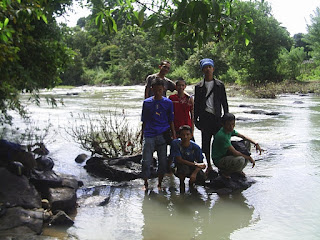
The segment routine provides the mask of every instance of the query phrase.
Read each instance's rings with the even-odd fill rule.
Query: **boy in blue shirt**
[[[158,158],[158,188],[160,189],[164,175],[167,170],[168,165],[167,156],[167,146],[166,141],[163,135],[170,127],[173,139],[177,138],[176,137],[173,120],[174,120],[174,114],[173,105],[172,101],[165,97],[163,97],[164,85],[164,80],[158,77],[153,80],[151,85],[154,96],[148,98],[144,100],[143,104],[141,120],[143,122],[142,127],[143,134],[142,135],[142,147],[143,145],[142,154],[142,177],[144,180],[144,185],[147,190],[148,186],[148,179],[150,176],[150,166],[152,162],[153,158],[153,153],[156,149]]]
[[[197,144],[191,140],[193,136],[191,127],[187,125],[184,125],[179,128],[179,133],[180,139],[176,139],[172,141],[171,146],[171,150],[170,155],[174,160],[176,164],[177,168],[176,176],[180,179],[180,191],[181,193],[185,192],[185,184],[184,182],[186,177],[190,177],[189,184],[190,189],[192,189],[196,180],[201,181],[205,181],[204,175],[206,174],[201,170],[206,168],[206,166],[203,162],[203,157],[201,148]]]

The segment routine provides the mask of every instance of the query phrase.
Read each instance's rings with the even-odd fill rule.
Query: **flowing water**
[[[282,95],[274,99],[257,99],[245,97],[228,97],[230,110],[239,119],[236,123],[236,129],[241,133],[259,142],[266,151],[262,155],[252,154],[257,163],[255,169],[248,166],[245,170],[246,174],[257,182],[243,192],[220,196],[201,186],[197,187],[197,191],[180,195],[178,181],[175,177],[166,176],[163,185],[165,189],[159,192],[156,187],[156,180],[151,180],[151,190],[145,193],[142,189],[143,183],[140,179],[121,184],[95,178],[87,174],[82,165],[77,164],[73,161],[77,155],[84,152],[78,145],[67,138],[64,129],[69,127],[73,122],[70,113],[76,115],[85,112],[93,116],[115,108],[124,110],[133,127],[140,126],[140,116],[144,90],[143,86],[133,86],[129,87],[81,87],[70,90],[54,89],[53,91],[40,93],[48,96],[63,97],[65,105],[53,109],[43,103],[39,108],[29,103],[29,109],[40,126],[49,119],[55,130],[48,147],[55,162],[54,171],[71,174],[84,182],[84,187],[78,190],[78,207],[74,217],[75,224],[67,229],[48,228],[44,231],[44,235],[55,236],[59,239],[101,240],[126,239],[132,240],[139,239],[152,240],[235,239],[320,239],[319,221],[320,217],[320,97],[311,95]],[[244,113],[254,109],[280,112],[278,116]],[[196,142],[201,143],[200,131],[196,130],[195,135]],[[110,196],[109,202],[103,206],[98,205]],[[77,91],[78,95],[66,94]],[[245,107],[238,106],[245,103]]]

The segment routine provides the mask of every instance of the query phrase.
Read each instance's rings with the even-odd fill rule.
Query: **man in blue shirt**
[[[142,137],[142,143],[143,147],[142,152],[142,177],[145,181],[144,185],[147,190],[148,186],[148,179],[150,176],[150,166],[152,162],[153,158],[153,153],[156,149],[158,158],[158,188],[161,189],[161,184],[168,165],[167,156],[167,146],[166,141],[163,135],[168,129],[171,129],[173,139],[177,138],[176,137],[173,120],[174,120],[174,114],[173,105],[172,101],[165,97],[163,97],[164,85],[164,80],[157,77],[152,82],[152,90],[155,95],[144,100],[143,104],[141,120],[143,122],[142,129],[143,132]]]
[[[177,168],[176,174],[180,181],[180,192],[183,193],[185,192],[185,184],[184,182],[186,177],[190,177],[189,184],[190,189],[192,189],[194,184],[196,180],[203,181],[205,180],[204,174],[205,173],[201,170],[206,168],[206,166],[203,162],[203,157],[201,148],[194,142],[190,140],[193,136],[191,127],[187,125],[184,125],[179,128],[179,135],[181,139],[175,139],[171,144],[171,148],[170,157],[175,161]]]

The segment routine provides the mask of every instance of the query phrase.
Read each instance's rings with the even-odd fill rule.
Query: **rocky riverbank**
[[[73,176],[58,174],[53,171],[53,160],[43,156],[35,159],[31,152],[22,150],[19,145],[1,140],[0,149],[0,239],[41,239],[41,234],[44,227],[54,225],[71,226],[74,222],[68,215],[76,209],[77,202],[76,190],[83,184]]]

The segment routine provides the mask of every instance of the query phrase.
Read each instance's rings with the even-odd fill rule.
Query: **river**
[[[86,152],[66,136],[65,129],[73,123],[70,113],[76,115],[85,112],[93,116],[114,108],[123,109],[133,127],[140,127],[140,116],[144,90],[143,86],[132,86],[130,87],[80,87],[72,89],[54,89],[50,91],[41,91],[41,96],[52,96],[63,99],[64,105],[57,108],[52,108],[42,102],[40,108],[31,103],[27,105],[38,125],[43,127],[49,119],[53,126],[50,130],[48,147],[50,151],[50,155],[55,161],[54,171],[71,174],[84,182],[84,186],[77,191],[79,208],[74,216],[75,225],[67,229],[49,228],[44,231],[44,235],[54,236],[58,239],[101,240],[130,239],[161,240],[165,239],[174,240],[209,240],[232,239],[236,240],[275,239],[320,239],[319,221],[320,217],[320,96],[294,94],[290,95],[281,95],[274,99],[258,99],[240,96],[228,97],[230,112],[243,119],[236,122],[236,130],[259,142],[260,146],[266,150],[262,155],[252,153],[257,165],[253,168],[246,166],[245,173],[256,181],[251,187],[241,192],[224,196],[220,196],[199,185],[196,192],[180,195],[177,178],[166,175],[163,185],[165,189],[159,192],[156,187],[156,180],[151,180],[151,189],[147,192],[142,191],[143,181],[137,180],[121,184],[95,178],[87,174],[82,165],[77,164],[74,160],[77,155]],[[278,116],[244,113],[254,109],[280,112]],[[200,131],[196,130],[195,135],[196,142],[201,143]],[[110,202],[104,206],[97,205],[109,196]],[[187,87],[188,91],[192,92],[192,87]],[[25,95],[21,97],[25,100],[29,97]],[[238,107],[243,103],[248,107]],[[21,124],[17,119],[15,124]]]

